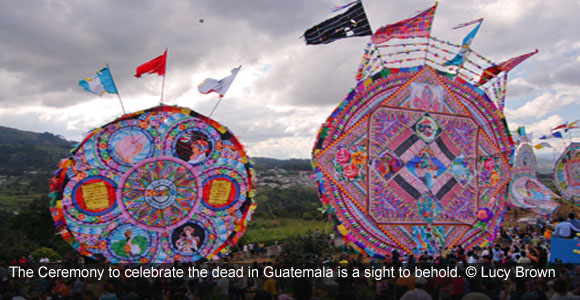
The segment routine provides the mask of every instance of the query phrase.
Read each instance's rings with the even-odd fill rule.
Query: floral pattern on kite
[[[576,201],[580,200],[580,143],[571,143],[558,159],[555,164],[554,177],[556,185],[562,196],[570,200]]]
[[[351,146],[349,149],[345,148],[340,148],[336,153],[334,166],[338,177],[342,180],[357,181],[364,181],[365,177],[364,176],[365,173],[364,169],[366,165],[366,147],[361,145]]]
[[[337,228],[348,242],[372,256],[385,258],[394,248],[417,256],[425,251],[432,255],[438,255],[443,248],[461,244],[468,249],[494,239],[507,206],[507,188],[513,144],[502,114],[482,90],[469,84],[438,73],[429,67],[415,67],[406,69],[383,69],[355,87],[322,126],[313,151],[313,162],[317,173],[319,194],[328,211],[333,212],[340,224]],[[357,169],[360,182],[346,178],[340,168],[351,161],[354,149],[365,151],[365,167]],[[358,145],[369,145],[365,148],[354,148]]]
[[[127,262],[155,263],[181,261],[188,262],[218,258],[239,240],[256,206],[253,187],[254,171],[242,146],[229,130],[211,119],[185,108],[165,106],[160,106],[126,115],[89,133],[81,143],[72,150],[69,157],[62,160],[55,175],[51,180],[50,209],[57,230],[66,241],[81,254],[115,263]]]

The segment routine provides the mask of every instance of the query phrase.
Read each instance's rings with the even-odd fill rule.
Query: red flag
[[[481,76],[481,77],[478,83],[479,85],[483,85],[484,84],[488,81],[496,76],[504,70],[498,65],[494,65],[485,69]]]
[[[167,50],[165,50],[164,54],[157,57],[137,67],[135,77],[139,78],[144,74],[152,74],[156,73],[159,75],[163,75],[165,74],[166,62],[166,58]]]
[[[485,84],[488,81],[496,76],[503,71],[508,72],[525,60],[539,52],[537,49],[533,52],[528,53],[515,57],[511,58],[505,61],[487,68],[482,74],[478,84],[481,85]]]
[[[535,50],[535,51],[518,56],[507,60],[499,64],[504,71],[509,71],[528,58],[538,53],[538,49]]]
[[[421,12],[414,17],[400,21],[396,23],[381,27],[375,32],[371,38],[372,42],[376,44],[381,44],[386,42],[393,38],[397,38],[401,39],[405,38],[422,37],[429,37],[432,23],[437,4]]]
[[[553,131],[560,129],[569,127],[568,126],[568,123],[567,122],[565,123],[560,125],[550,130]]]

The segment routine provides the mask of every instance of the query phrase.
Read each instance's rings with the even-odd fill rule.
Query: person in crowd
[[[406,291],[401,298],[401,300],[432,300],[432,297],[423,289],[426,284],[427,284],[427,280],[425,278],[419,277],[415,280],[414,289]]]
[[[550,300],[580,300],[580,296],[574,295],[571,294],[568,289],[568,283],[563,279],[560,278],[555,281],[553,285],[554,293]]]

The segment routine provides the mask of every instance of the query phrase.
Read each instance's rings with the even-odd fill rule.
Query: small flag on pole
[[[558,132],[554,132],[548,135],[545,135],[538,138],[541,139],[545,139],[543,140],[547,139],[558,138],[563,138],[563,136],[561,132],[557,131]]]
[[[566,132],[571,129],[578,129],[580,128],[579,126],[575,126],[580,120],[577,120],[573,122],[569,124],[568,124],[567,128],[565,129],[565,133]]]
[[[161,76],[161,75],[165,75],[167,50],[165,50],[164,54],[161,55],[137,67],[135,77],[139,78],[144,74],[152,74],[156,73]]]
[[[204,94],[208,94],[211,92],[215,92],[223,98],[241,68],[241,64],[239,67],[232,69],[230,75],[220,80],[217,80],[212,78],[208,78],[198,85],[198,89],[200,93]]]
[[[553,131],[566,128],[568,127],[568,122],[565,123],[560,125],[559,125],[556,127],[550,130]]]
[[[118,94],[118,92],[115,84],[109,69],[108,66],[103,68],[96,72],[96,75],[90,78],[86,78],[78,81],[78,85],[82,87],[87,91],[99,96],[101,96],[106,92],[112,94]]]
[[[322,44],[327,44],[339,39],[351,37],[372,35],[372,33],[368,20],[361,2],[357,1],[341,8],[350,7],[347,11],[332,18],[326,20],[319,24],[312,27],[305,31],[304,36],[306,43],[311,45]]]
[[[516,132],[521,136],[526,136],[526,134],[525,127],[523,126],[521,126],[517,128]]]
[[[517,143],[526,142],[530,142],[531,140],[527,135],[526,131],[524,126],[520,126],[512,133],[514,133],[512,137],[513,137],[514,141],[519,142]]]
[[[565,123],[558,126],[550,130],[553,131],[561,129],[565,129],[565,133],[566,132],[571,129],[576,129],[580,128],[580,127],[576,126],[575,126],[580,120],[577,120],[571,123],[565,122]]]

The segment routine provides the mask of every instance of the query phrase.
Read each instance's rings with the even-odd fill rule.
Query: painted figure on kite
[[[158,263],[179,261],[190,262],[221,257],[241,236],[256,205],[254,201],[254,171],[242,146],[234,135],[225,127],[209,118],[188,109],[161,105],[150,109],[126,115],[90,132],[80,144],[72,150],[70,156],[62,161],[51,183],[51,213],[58,231],[67,242],[83,255],[115,263],[122,262]]]
[[[181,252],[188,253],[192,253],[196,251],[197,251],[200,240],[199,237],[195,236],[194,234],[195,230],[190,226],[186,226],[183,230],[183,233],[180,234],[180,238],[179,239],[176,243],[177,247]]]
[[[540,216],[552,216],[556,212],[560,205],[554,201],[558,197],[553,192],[539,181],[536,176],[536,158],[532,146],[527,142],[521,141],[514,154],[513,165],[511,175],[512,179],[509,186],[509,204],[513,207],[530,209]],[[527,141],[529,140],[524,136]]]

